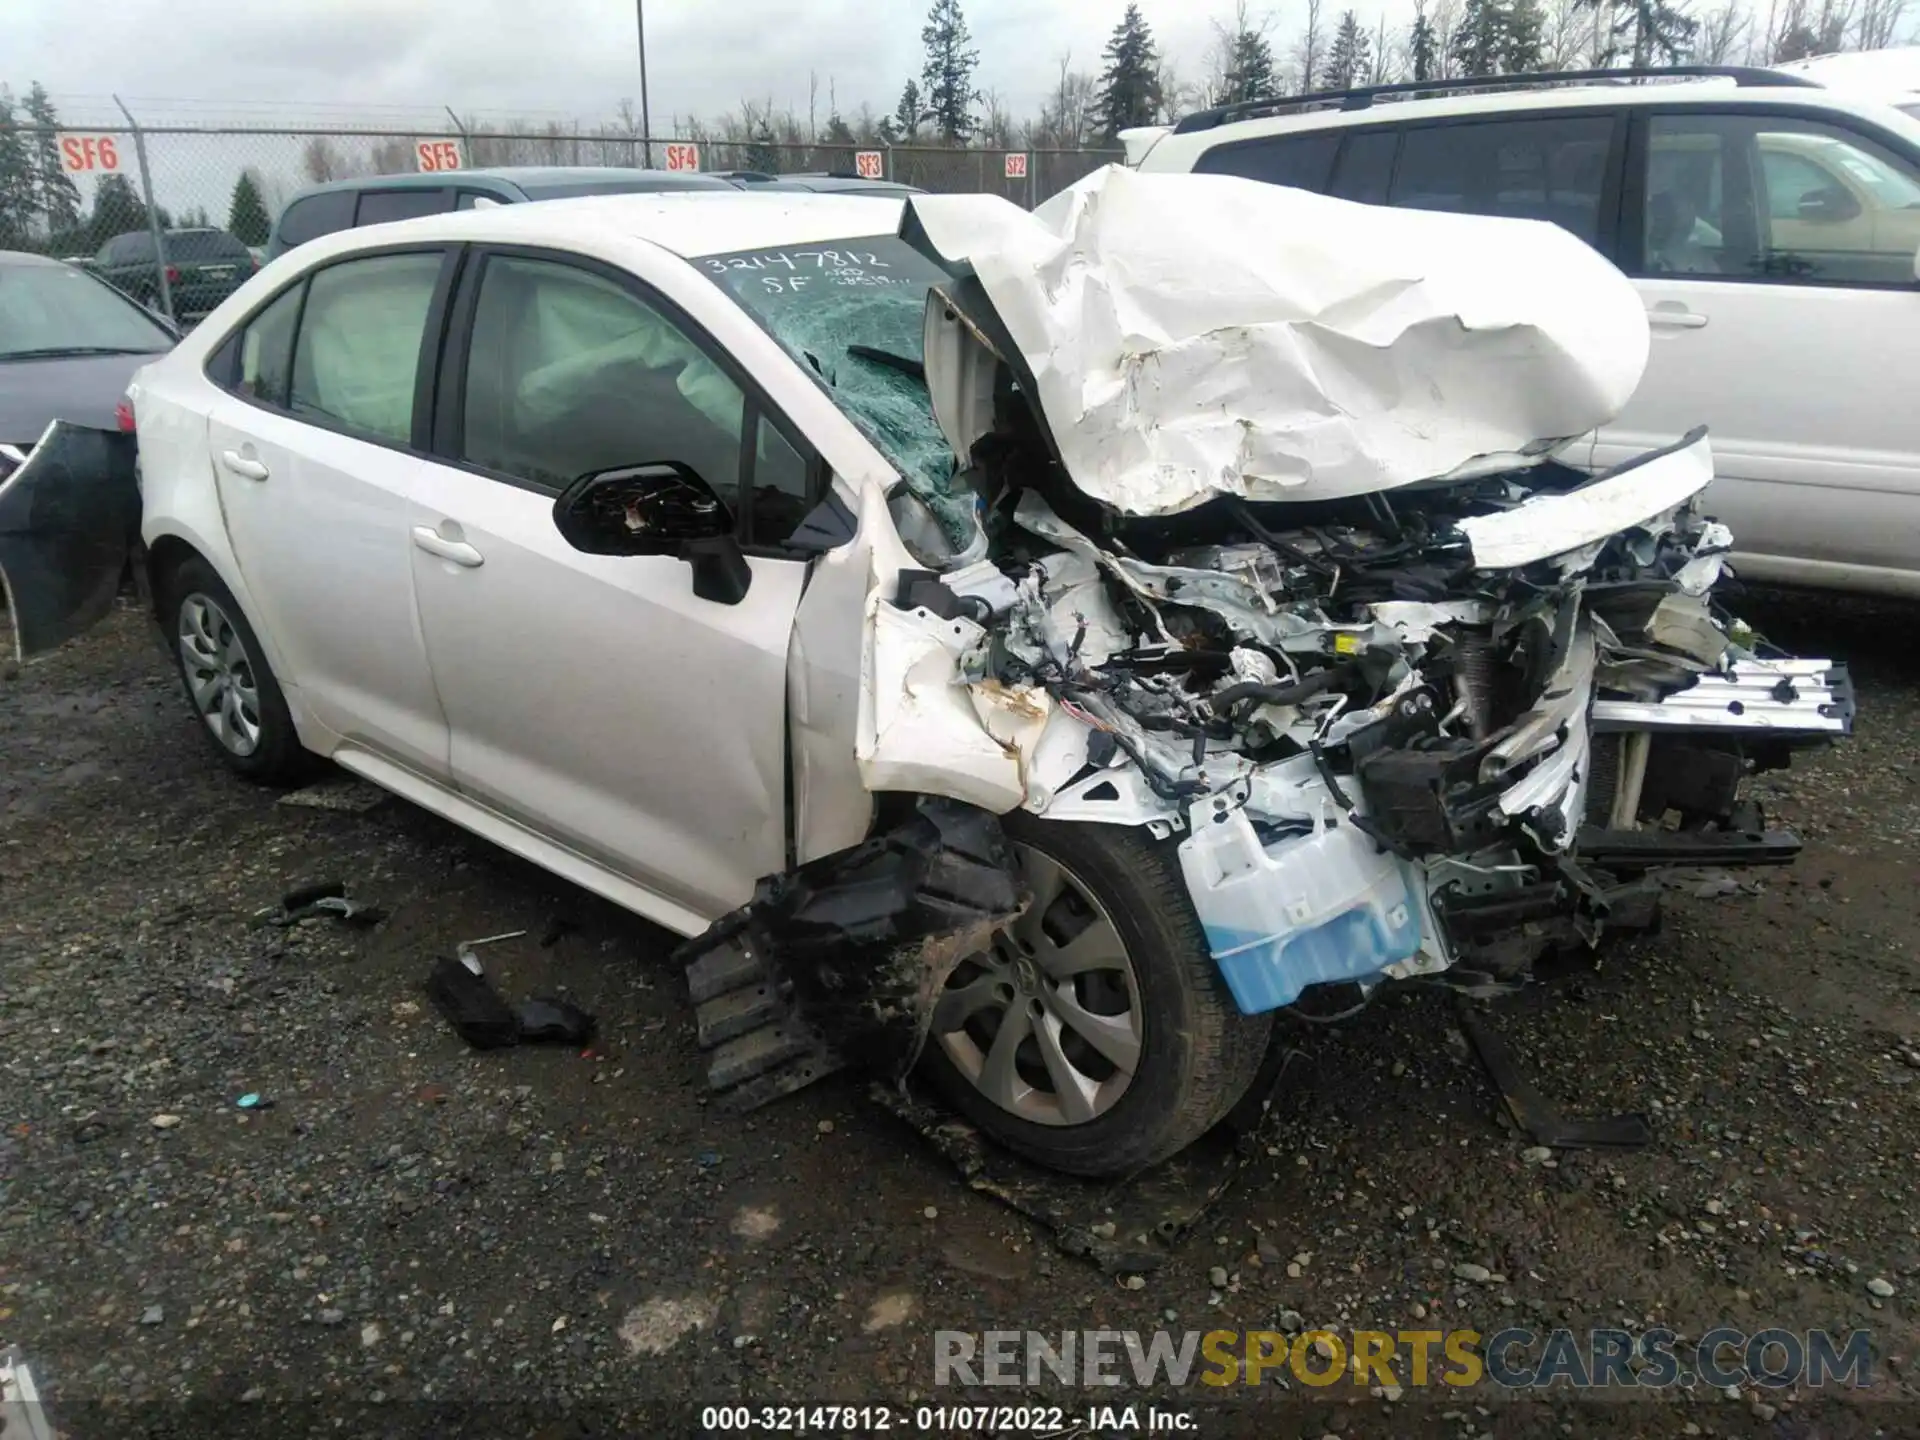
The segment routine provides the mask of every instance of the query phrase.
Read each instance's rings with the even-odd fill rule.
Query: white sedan
[[[292,780],[322,756],[683,935],[714,1085],[754,1104],[856,1057],[921,1068],[975,1122],[1030,1157],[1083,1174],[1124,1174],[1175,1152],[1224,1115],[1257,1073],[1274,1016],[1311,990],[1343,1008],[1389,979],[1448,978],[1482,991],[1524,981],[1534,956],[1644,913],[1645,872],[1666,863],[1777,864],[1798,848],[1739,796],[1749,771],[1849,726],[1852,704],[1839,666],[1766,656],[1708,608],[1729,537],[1694,511],[1712,462],[1700,435],[1592,483],[1546,458],[1630,394],[1646,355],[1645,319],[1618,273],[1547,225],[1365,209],[1219,177],[1141,177],[1109,171],[1032,215],[990,197],[634,196],[466,212],[327,236],[269,265],[134,384],[147,566],[188,696],[227,763],[260,781]],[[36,491],[31,464],[8,483],[21,515]]]

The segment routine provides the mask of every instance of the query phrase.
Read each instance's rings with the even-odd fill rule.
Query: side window
[[[1651,116],[1647,131],[1640,273],[1705,275],[1792,283],[1912,286],[1920,240],[1920,168],[1866,137],[1820,122],[1787,117],[1695,113]]]
[[[1195,163],[1195,172],[1235,175],[1268,183],[1324,193],[1340,138],[1338,132],[1318,132],[1304,135],[1285,135],[1219,146],[1204,152]]]
[[[239,336],[239,370],[232,387],[243,396],[282,408],[288,406],[294,334],[304,283],[291,286],[255,316]]]
[[[1552,221],[1591,245],[1598,243],[1601,196],[1614,120],[1608,116],[1528,117],[1524,119],[1413,127],[1406,130],[1392,184],[1391,202],[1397,206]]]
[[[757,421],[757,436],[751,477],[750,536],[755,543],[778,544],[789,537],[813,507],[808,461],[763,414]]]
[[[327,234],[352,227],[356,194],[350,190],[324,192],[295,200],[281,215],[279,223],[279,239],[282,245],[290,248]]]
[[[745,396],[729,377],[672,322],[609,279],[559,262],[496,256],[486,262],[473,319],[459,444],[463,460],[557,490],[588,473],[655,462],[679,462],[694,470],[738,512]]]
[[[331,265],[312,274],[294,349],[289,407],[297,416],[319,419],[383,440],[405,443],[411,439],[416,377],[427,313],[442,265],[441,251],[373,256]]]
[[[355,222],[355,226],[365,226],[448,212],[452,204],[452,193],[446,189],[423,189],[399,188],[388,190],[370,190],[361,193]]]
[[[1387,203],[1394,162],[1399,143],[1399,132],[1395,130],[1372,130],[1347,133],[1335,164],[1329,193],[1339,198],[1376,205]]]

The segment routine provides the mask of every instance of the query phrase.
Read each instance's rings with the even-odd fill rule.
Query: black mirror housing
[[[556,527],[570,546],[587,554],[620,556],[667,555],[688,562],[692,568],[695,596],[721,604],[738,604],[749,588],[753,574],[734,536],[734,519],[728,506],[693,468],[677,462],[659,462],[590,473],[572,484],[555,502],[553,516]]]

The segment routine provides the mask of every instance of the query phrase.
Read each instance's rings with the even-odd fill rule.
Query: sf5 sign
[[[665,146],[665,164],[668,171],[697,171],[700,167],[698,144],[689,143],[670,143]]]
[[[415,143],[416,167],[419,172],[455,171],[463,168],[463,159],[459,142],[454,140],[420,140]]]
[[[68,134],[60,139],[60,151],[64,170],[71,173],[79,173],[95,171],[118,172],[119,162],[116,137],[109,135],[80,135]]]

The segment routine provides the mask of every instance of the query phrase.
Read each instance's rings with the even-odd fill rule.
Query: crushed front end
[[[1713,473],[1705,435],[1594,479],[1550,464],[1317,507],[1226,505],[1181,521],[1119,524],[1096,541],[1027,491],[1009,509],[991,570],[933,584],[909,571],[876,634],[913,621],[941,639],[983,722],[1019,773],[1023,805],[1048,819],[1146,825],[1175,841],[1192,900],[1236,1002],[1249,1014],[1292,1004],[1309,985],[1438,974],[1470,987],[1520,982],[1545,950],[1647,923],[1653,908],[1652,872],[1669,865],[1779,865],[1800,848],[1744,795],[1748,778],[1850,729],[1853,705],[1844,666],[1774,653],[1713,600],[1731,536],[1699,513],[1698,497]],[[886,765],[887,731],[864,759]]]

